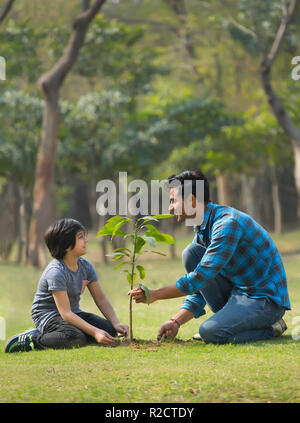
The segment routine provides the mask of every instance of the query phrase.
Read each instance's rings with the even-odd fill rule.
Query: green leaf
[[[161,242],[169,244],[174,244],[175,242],[174,238],[170,235],[159,232],[157,228],[152,225],[145,225],[148,229],[145,234],[147,236],[154,237],[157,242]]]
[[[172,214],[161,214],[157,215],[154,215],[153,218],[158,219],[164,219],[174,217],[174,215]]]
[[[123,261],[119,263],[114,267],[114,271],[115,270],[126,264],[130,264],[128,262],[124,261]]]
[[[131,254],[131,252],[128,248],[123,247],[117,248],[112,251],[120,251],[124,250]]]
[[[139,286],[145,293],[146,299],[148,306],[150,303],[150,295],[149,290],[145,285],[141,284],[139,284]]]
[[[138,221],[143,220],[144,220],[144,224],[145,223],[149,221],[154,221],[158,222],[158,219],[154,218],[156,217],[150,216],[144,216],[146,217],[139,218]]]
[[[142,248],[146,242],[143,238],[144,237],[137,236],[136,239],[136,248],[135,252],[138,254],[139,254]]]
[[[124,257],[124,255],[119,253],[117,255],[107,254],[105,255],[112,258],[112,260],[117,260]]]
[[[141,238],[150,245],[150,246],[155,248],[156,246],[156,239],[154,237],[150,236],[142,236]]]
[[[151,250],[151,252],[162,256],[166,256],[166,254],[158,251],[155,251]]]
[[[131,283],[131,274],[128,270],[127,273],[127,280],[129,283],[130,285]],[[136,273],[133,273],[132,278],[132,285],[134,284],[137,276]]]
[[[145,270],[143,266],[139,265],[137,265],[136,268],[137,268],[139,272],[140,278],[141,279],[143,280],[145,277]]]
[[[114,231],[114,230],[117,225],[125,220],[127,220],[127,218],[120,216],[115,216],[111,218],[110,218],[100,231],[97,233],[96,237],[111,235]],[[118,235],[123,236],[127,235],[124,232],[120,231],[116,231],[114,234],[114,236]]]
[[[112,252],[114,253],[106,254],[107,257],[111,257],[113,258],[119,256],[121,257],[125,255],[123,252]]]
[[[132,219],[128,218],[124,220],[123,220],[116,224],[112,232],[112,239],[116,234],[117,236],[118,230],[118,229],[124,225],[126,223],[130,221],[132,222]]]

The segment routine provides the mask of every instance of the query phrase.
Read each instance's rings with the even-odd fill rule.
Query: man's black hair
[[[44,235],[44,239],[47,246],[52,256],[57,259],[63,259],[66,253],[66,251],[69,247],[74,248],[76,241],[76,234],[80,231],[84,231],[85,234],[87,231],[84,227],[79,221],[69,218],[63,218],[53,223],[46,231]]]
[[[176,186],[180,187],[181,191],[182,198],[184,198],[184,188],[188,188],[188,194],[191,193],[200,201],[199,194],[197,191],[197,180],[204,181],[204,202],[207,203],[210,201],[210,192],[209,183],[207,179],[203,173],[199,170],[192,171],[190,170],[186,170],[181,173],[177,175],[172,175],[168,177],[168,182],[169,188],[176,187]],[[183,181],[189,181],[192,183],[190,184],[186,182]],[[177,183],[179,185],[176,185],[176,181]],[[196,197],[198,193],[198,198]]]

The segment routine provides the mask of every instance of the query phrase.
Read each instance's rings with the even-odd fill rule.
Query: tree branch
[[[160,22],[155,20],[138,18],[132,18],[122,17],[107,13],[105,16],[110,19],[115,19],[121,22],[124,22],[130,24],[142,24],[149,25],[155,27],[172,31],[177,33],[178,29],[174,26],[164,22]]]
[[[8,14],[12,7],[15,0],[8,0],[8,1],[5,6],[2,13],[1,12],[0,19],[0,24],[2,23]]]
[[[292,0],[290,5],[287,9],[285,4],[287,3],[283,2],[283,13],[281,23],[278,30],[271,48],[269,53],[264,59],[261,65],[261,71],[264,73],[269,73],[271,69],[273,63],[280,49],[280,46],[284,37],[288,27],[294,15],[298,0]]]
[[[229,20],[232,24],[242,32],[253,37],[256,41],[258,37],[255,32],[248,28],[244,26],[239,23],[232,17],[230,17]]]
[[[73,31],[68,44],[62,56],[50,71],[42,76],[38,82],[39,85],[46,95],[50,90],[48,88],[53,87],[58,90],[66,76],[76,61],[79,53],[79,51],[84,42],[85,34],[89,24],[98,12],[106,0],[96,0],[91,6],[80,14],[73,22]]]
[[[85,11],[90,7],[90,0],[82,0],[82,10]]]
[[[197,68],[194,63],[194,61],[196,58],[195,46],[192,40],[192,36],[191,32],[188,27],[187,22],[187,13],[184,0],[163,0],[173,11],[179,23],[180,27],[177,31],[179,37],[185,50],[189,57],[190,61],[190,67],[194,76],[198,83],[202,82],[201,77]]]
[[[297,126],[286,111],[286,110],[282,102],[275,92],[272,86],[270,76],[272,65],[280,50],[280,46],[287,31],[288,26],[294,15],[298,0],[293,0],[287,10],[285,0],[283,3],[283,11],[282,20],[277,32],[269,53],[263,58],[260,68],[261,78],[262,82],[268,101],[273,112],[276,117],[278,122],[290,139],[300,147],[300,131]]]

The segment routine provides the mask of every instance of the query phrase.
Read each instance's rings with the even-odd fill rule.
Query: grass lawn
[[[299,288],[300,268],[300,231],[275,237],[282,254],[287,273],[292,310],[284,315],[289,328],[283,337],[274,340],[240,345],[212,345],[191,341],[192,335],[197,332],[200,323],[212,314],[208,309],[206,316],[192,321],[181,327],[177,340],[157,343],[156,336],[159,326],[178,310],[183,298],[154,303],[150,307],[134,303],[134,336],[139,342],[131,346],[125,341],[119,341],[115,347],[91,346],[70,350],[50,350],[11,354],[4,354],[5,341],[0,341],[0,402],[105,402],[109,403],[192,402],[299,402],[300,358],[300,341],[293,340],[292,331],[297,325],[292,323],[293,318],[300,315],[300,292]],[[29,266],[19,266],[12,263],[2,264],[0,275],[0,316],[5,317],[7,338],[32,326],[30,314],[31,304],[40,272]],[[124,279],[124,272],[112,270],[113,265],[105,266],[95,262],[100,254],[96,243],[90,234],[89,252],[86,257],[95,264],[102,287],[115,308],[122,323],[128,323],[128,284]],[[177,248],[178,259],[174,260],[157,256],[143,260],[147,273],[145,282],[150,288],[175,282],[183,273],[179,251],[189,242],[187,238],[178,239]],[[86,311],[98,312],[86,289],[81,302],[81,308]]]

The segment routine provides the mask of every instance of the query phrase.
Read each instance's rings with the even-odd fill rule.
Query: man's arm
[[[182,291],[177,288],[176,284],[172,284],[164,287],[159,288],[155,290],[149,290],[150,299],[150,303],[152,303],[159,300],[175,298],[180,297],[185,295]],[[145,293],[141,288],[136,288],[134,289],[129,291],[128,294],[129,295],[138,303],[147,303]]]
[[[194,318],[194,316],[192,312],[186,309],[180,309],[180,311],[176,314],[173,317],[163,324],[161,326],[159,330],[157,335],[157,339],[159,340],[163,337],[169,337],[173,338],[176,336],[181,325],[187,322],[193,318]]]
[[[220,220],[213,228],[211,242],[201,260],[194,270],[194,271],[187,274],[182,277],[176,282],[176,286],[187,295],[192,294],[204,288],[208,284],[210,280],[216,277],[227,264],[233,256],[241,238],[243,235],[243,229],[237,220],[232,218],[228,219]]]
[[[162,325],[159,330],[157,337],[158,340],[164,337],[170,337],[172,338],[176,336],[181,325],[194,318],[194,314],[190,311],[186,309],[180,309],[178,313]],[[172,285],[167,286],[154,290],[149,290],[150,300],[150,304],[158,300],[175,298],[180,297],[186,295],[177,288],[175,284]],[[145,292],[140,288],[135,288],[127,293],[138,303],[147,303],[146,299]]]

